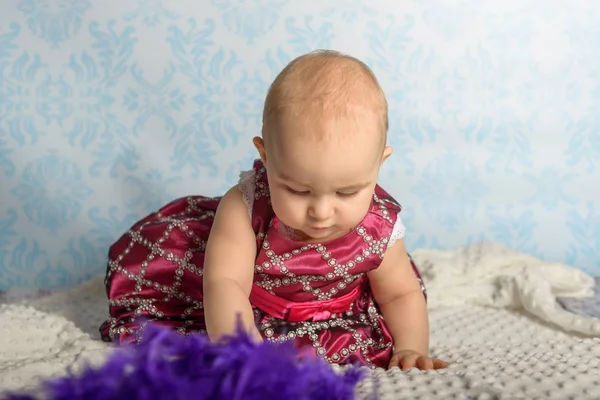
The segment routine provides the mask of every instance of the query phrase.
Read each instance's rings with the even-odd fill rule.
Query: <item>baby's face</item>
[[[339,120],[332,122],[303,127],[292,123],[280,124],[279,132],[275,133],[266,147],[266,160],[272,205],[275,213],[282,222],[295,230],[303,241],[326,241],[345,235],[357,226],[365,216],[370,206],[381,163],[391,150],[387,148],[383,151],[375,124],[357,124],[356,121]],[[330,130],[311,135],[300,132],[299,129]],[[325,138],[318,141],[316,137]]]

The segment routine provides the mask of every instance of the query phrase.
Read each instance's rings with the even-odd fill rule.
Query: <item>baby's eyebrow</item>
[[[369,185],[370,182],[363,182],[361,183],[348,185],[337,189],[340,191],[343,191],[358,190],[363,188]]]
[[[369,185],[370,184],[369,180],[364,182],[361,182],[347,185],[340,187],[335,190],[339,191],[353,191],[359,190]],[[279,174],[279,178],[286,182],[290,182],[302,187],[309,188],[311,187],[308,184],[301,182],[282,172]]]
[[[289,176],[282,172],[280,172],[279,175],[279,179],[297,184],[301,186],[308,187],[306,184],[299,181]]]

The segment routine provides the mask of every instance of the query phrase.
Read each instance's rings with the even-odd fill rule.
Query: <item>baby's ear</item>
[[[392,147],[388,146],[387,145],[384,149],[380,165],[382,165],[385,161],[393,152],[393,151]]]
[[[265,166],[267,162],[267,160],[266,153],[264,144],[264,140],[260,137],[259,138],[258,136],[253,138],[253,143],[257,150],[262,161]]]

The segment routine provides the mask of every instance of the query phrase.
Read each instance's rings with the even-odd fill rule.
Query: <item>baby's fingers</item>
[[[419,357],[416,361],[416,367],[421,370],[430,370],[434,368],[434,362],[431,358],[427,357]]]
[[[399,362],[399,366],[403,372],[411,368],[416,367],[417,363],[417,359],[418,360],[420,356],[417,354],[410,354],[404,356],[400,358]]]
[[[388,368],[399,367],[400,367],[400,356],[398,355],[393,355],[388,365]]]
[[[449,365],[448,362],[438,359],[433,359],[433,369],[441,369],[445,368]]]
[[[415,362],[418,357],[418,355],[395,354],[391,359],[388,368],[399,367],[404,371],[414,366]]]

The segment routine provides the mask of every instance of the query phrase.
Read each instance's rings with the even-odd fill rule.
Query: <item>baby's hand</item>
[[[392,357],[387,368],[398,367],[405,371],[411,368],[415,367],[421,370],[441,369],[447,367],[448,363],[442,360],[430,358],[412,350],[401,350],[395,352]]]

